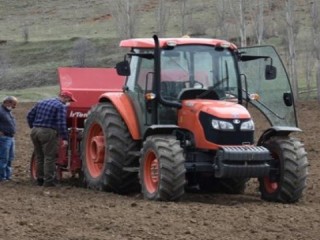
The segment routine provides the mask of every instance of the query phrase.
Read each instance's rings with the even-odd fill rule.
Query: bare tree
[[[5,84],[6,78],[5,78],[7,73],[9,69],[9,59],[7,53],[3,50],[0,49],[0,87],[1,90],[3,86],[7,86]]]
[[[320,6],[318,2],[319,1],[315,1],[311,3],[311,9],[312,29],[313,49],[314,56],[316,61],[315,66],[316,64],[316,74],[317,92],[317,96],[319,103],[320,101],[320,13],[319,15],[320,10]]]
[[[229,0],[230,9],[232,14],[234,17],[236,23],[238,23],[237,26],[239,28],[240,38],[240,46],[243,47],[247,46],[247,24],[245,16],[245,9],[249,8],[248,7],[248,0],[239,0],[238,3],[238,9],[235,10],[233,6],[234,5],[234,1]]]
[[[296,98],[298,98],[298,83],[297,79],[296,58],[296,47],[295,43],[298,30],[298,24],[296,21],[294,13],[295,9],[295,7],[294,0],[285,0],[285,18],[286,22],[287,40],[288,48],[289,74],[291,81],[292,86],[295,99]]]
[[[29,41],[29,29],[27,24],[24,24],[22,28],[22,32],[24,43],[28,43]]]
[[[157,30],[157,34],[162,37],[164,37],[166,32],[169,20],[170,14],[170,9],[167,5],[166,7],[166,1],[164,0],[159,0],[159,4],[157,10]]]
[[[253,20],[254,18],[253,24],[257,42],[258,45],[261,45],[263,39],[264,29],[264,0],[255,0],[256,2],[255,6],[254,4],[253,15]]]
[[[182,36],[187,34],[187,30],[189,27],[190,21],[191,23],[190,19],[192,16],[191,7],[189,6],[190,4],[189,0],[179,0],[181,21],[181,34]]]
[[[244,4],[245,0],[239,0],[239,6],[240,28],[241,46],[244,47],[247,45],[247,40],[246,42],[247,36],[247,30],[245,18],[245,14],[244,10],[245,8]]]
[[[311,92],[312,91],[311,87],[312,71],[313,67],[312,66],[312,58],[309,53],[310,51],[310,50],[307,45],[305,49],[306,54],[305,55],[305,67],[306,85],[306,89],[307,97],[309,100]]]
[[[137,29],[137,19],[138,13],[137,15],[138,3],[140,1],[134,0],[136,1],[124,0],[117,0],[115,1],[111,1],[110,4],[114,18],[117,29],[118,35],[120,39],[125,39],[132,38],[136,35]]]
[[[216,28],[215,26],[216,32],[216,37],[224,39],[229,39],[230,24],[228,23],[227,19],[228,5],[226,1],[224,0],[217,0],[217,2],[215,6],[216,9],[215,14],[215,18]]]
[[[73,66],[81,67],[85,67],[94,66],[96,63],[96,50],[94,44],[89,40],[84,38],[80,38],[74,42],[74,45],[71,53],[71,57],[73,61]]]

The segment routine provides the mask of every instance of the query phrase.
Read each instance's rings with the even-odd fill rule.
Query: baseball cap
[[[73,95],[72,92],[68,91],[61,91],[60,94],[60,96],[65,97],[69,97],[70,98],[72,102],[76,102],[76,100]]]

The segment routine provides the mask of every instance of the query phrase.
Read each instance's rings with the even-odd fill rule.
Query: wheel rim
[[[277,190],[279,186],[278,182],[272,182],[269,177],[265,177],[264,180],[264,182],[265,188],[268,193],[272,193],[276,191],[277,191]]]
[[[38,179],[37,178],[37,164],[36,159],[34,154],[32,155],[31,164],[31,169],[30,167],[31,173],[31,178],[34,180]]]
[[[105,159],[104,154],[105,156],[105,143],[104,138],[103,131],[100,125],[98,124],[93,124],[89,130],[88,138],[86,144],[86,159],[87,167],[89,172],[92,177],[96,177],[100,175],[102,173]]]
[[[154,152],[153,151],[149,151],[146,155],[145,159],[144,168],[144,181],[146,189],[149,193],[153,193],[157,191],[159,180],[159,162]]]

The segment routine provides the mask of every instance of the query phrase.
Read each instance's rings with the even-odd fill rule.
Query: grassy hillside
[[[116,25],[110,6],[111,0],[40,0],[26,0],[22,1],[0,0],[0,93],[3,95],[12,90],[33,87],[53,86],[56,90],[57,78],[56,69],[61,66],[71,66],[75,65],[74,49],[80,38],[88,38],[93,50],[92,55],[88,57],[90,62],[89,66],[102,67],[112,67],[124,56],[118,47],[119,39],[117,38]],[[216,37],[216,15],[215,0],[204,0],[200,1],[192,1],[192,20],[188,32],[192,34],[202,34],[207,37]],[[297,0],[298,7],[296,12],[299,17],[298,54],[301,54],[299,73],[303,80],[305,57],[306,45],[310,42],[307,13],[309,4],[303,1]],[[155,31],[155,11],[158,0],[134,0],[143,2],[139,9],[137,37],[151,37]],[[170,0],[170,15],[167,36],[181,36],[181,21],[179,0]],[[264,40],[266,44],[276,45],[285,59],[281,37],[277,36],[272,36]],[[272,26],[280,24],[266,15],[266,26]],[[237,37],[239,33],[235,27],[235,23],[230,22],[233,29],[233,36]],[[273,10],[280,13],[275,16],[281,15],[281,5],[279,0],[279,8]],[[300,87],[306,84],[301,82]]]
[[[56,68],[63,66],[72,66],[74,65],[72,56],[74,43],[78,40],[76,39],[72,39],[68,40],[41,41],[25,43],[19,42],[9,42],[2,47],[7,63],[4,76],[0,80],[1,88],[10,90],[18,88],[37,87],[55,84],[57,83],[56,72]],[[96,38],[90,40],[96,50],[94,56],[90,56],[94,66],[99,67],[113,66],[115,61],[119,59],[115,59],[118,54],[117,46],[119,42],[114,39],[100,39]]]

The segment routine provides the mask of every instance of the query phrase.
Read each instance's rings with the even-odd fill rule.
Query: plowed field
[[[0,183],[0,239],[9,240],[27,240],[31,239],[42,240],[100,240],[113,239],[120,240],[161,239],[165,240],[172,239],[178,240],[183,239],[232,239],[236,240],[241,239],[251,240],[264,239],[291,239],[316,240],[320,239],[320,154],[319,150],[320,144],[320,116],[319,103],[315,102],[302,102],[298,104],[299,127],[304,131],[297,135],[305,145],[310,163],[308,183],[304,196],[297,204],[283,204],[266,202],[261,200],[256,179],[250,181],[244,195],[237,195],[187,193],[183,200],[179,202],[153,202],[144,200],[140,194],[129,196],[122,196],[111,193],[94,191],[65,184],[53,189],[44,188],[33,185],[29,178],[29,162],[32,151],[32,146],[29,136],[30,130],[27,126],[25,117],[32,104],[28,103],[20,103],[14,111],[18,124],[18,132],[16,136],[16,158],[14,162],[14,171],[13,182]]]

